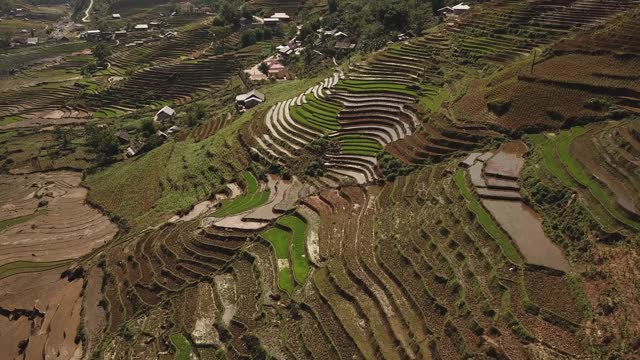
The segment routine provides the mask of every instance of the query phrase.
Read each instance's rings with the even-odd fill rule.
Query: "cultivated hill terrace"
[[[640,0],[508,0],[478,1],[252,0],[248,1],[74,0],[69,3],[13,0],[0,7],[0,85],[0,359],[487,359],[630,359],[640,356],[640,156]]]

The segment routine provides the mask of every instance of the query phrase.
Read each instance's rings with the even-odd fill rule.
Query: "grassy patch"
[[[469,208],[476,216],[479,222],[488,234],[497,241],[497,242],[505,256],[511,261],[516,264],[522,264],[522,260],[508,235],[497,225],[491,216],[475,198],[467,186],[464,176],[464,170],[458,170],[454,176],[454,180],[459,189],[460,192],[466,200]]]
[[[309,127],[327,134],[340,129],[340,125],[338,122],[337,117],[341,107],[317,98],[312,93],[306,95],[307,102],[300,106],[294,106],[290,108],[290,115],[295,121]]]
[[[178,333],[170,335],[171,341],[177,350],[174,359],[179,360],[189,360],[192,352],[191,344],[188,341],[182,334]]]
[[[267,202],[269,197],[270,192],[268,190],[262,191],[258,191],[258,180],[249,172],[245,170],[242,174],[246,186],[246,190],[244,194],[233,199],[223,201],[220,209],[214,213],[214,216],[223,217],[238,214],[255,208]]]
[[[306,282],[310,267],[309,263],[306,257],[306,247],[305,243],[306,237],[306,224],[300,217],[288,215],[278,219],[277,224],[281,226],[275,226],[263,232],[261,236],[272,244],[276,254],[276,259],[290,261],[293,267],[292,272],[289,268],[281,270],[279,274],[280,283],[285,282],[283,271],[286,272],[287,281],[289,281],[292,274],[295,282],[302,285]],[[285,289],[289,285],[286,284],[281,288]]]
[[[1,120],[0,121],[0,126],[6,125],[24,120],[22,117],[18,116],[7,116],[9,117],[5,117]]]
[[[296,282],[303,285],[306,281],[310,268],[309,262],[306,257],[305,245],[306,235],[306,227],[307,225],[303,220],[296,216],[284,216],[278,220],[278,224],[286,227],[292,230],[293,236],[292,235],[291,254],[291,258],[293,266],[293,272]]]
[[[0,279],[2,279],[14,275],[22,273],[40,272],[49,270],[64,266],[70,263],[73,260],[60,260],[62,261],[48,262],[40,262],[18,261],[1,265],[0,266]]]
[[[294,289],[294,285],[291,279],[290,272],[288,268],[287,268],[280,270],[278,274],[278,280],[279,286],[281,289],[285,291],[289,294],[293,293]]]
[[[267,240],[272,244],[275,251],[277,259],[288,259],[289,255],[289,244],[291,239],[291,235],[289,232],[277,227],[272,227],[261,234],[262,237]]]
[[[576,304],[582,313],[583,319],[587,319],[591,317],[592,313],[592,306],[585,292],[583,285],[582,278],[580,274],[571,272],[565,275],[565,279],[568,284],[569,289]]]
[[[360,135],[345,135],[338,137],[338,139],[341,149],[341,154],[352,155],[370,156],[374,157],[378,156],[383,150],[382,146],[377,141],[364,137]]]
[[[37,216],[42,215],[47,212],[45,211],[47,210],[42,210],[36,212],[32,214],[27,215],[1,221],[0,222],[0,233],[4,232],[4,231],[10,227],[26,222],[36,217]]]
[[[419,100],[421,104],[431,112],[437,112],[440,108],[443,102],[449,100],[449,94],[442,89],[435,87],[429,87],[425,86],[423,89],[423,93]]]

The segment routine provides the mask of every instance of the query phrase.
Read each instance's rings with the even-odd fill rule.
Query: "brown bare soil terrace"
[[[53,172],[14,176],[1,175],[0,195],[2,199],[2,219],[10,224],[0,231],[0,265],[17,261],[53,261],[78,258],[109,242],[117,232],[117,227],[103,214],[85,203],[87,190],[80,186],[81,174],[70,172]]]

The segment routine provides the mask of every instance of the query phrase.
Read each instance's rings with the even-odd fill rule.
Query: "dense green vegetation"
[[[341,153],[347,155],[353,155],[368,156],[375,157],[383,151],[382,145],[378,142],[374,140],[355,134],[348,134],[336,137],[340,143]]]
[[[261,233],[261,237],[270,242],[275,250],[276,258],[288,264],[287,268],[280,269],[279,276],[279,286],[284,290],[291,294],[294,286],[291,280],[292,276],[297,284],[304,285],[310,270],[310,264],[306,257],[306,224],[304,220],[297,216],[293,215],[287,215],[277,220],[276,225]]]
[[[279,219],[277,223],[290,229],[291,234],[291,252],[290,250],[291,261],[293,265],[293,271],[294,277],[297,283],[302,285],[305,284],[307,276],[310,270],[310,266],[308,261],[306,258],[306,249],[305,245],[306,239],[306,224],[300,217],[294,216],[286,216]]]
[[[192,351],[191,345],[187,339],[180,333],[177,333],[170,336],[171,341],[177,350],[174,359],[177,360],[190,360]]]
[[[436,22],[431,3],[414,0],[405,1],[365,0],[331,0],[328,5],[328,15],[316,20],[307,18],[302,33],[302,39],[307,40],[316,29],[322,27],[331,29],[338,27],[356,41],[358,48],[365,52],[381,48],[397,34],[411,30],[419,33],[428,26]]]
[[[298,122],[309,127],[327,134],[339,130],[340,128],[337,118],[340,108],[338,105],[332,104],[320,99],[318,99],[312,94],[307,94],[306,96],[307,102],[301,106],[295,106],[290,108],[291,117]]]

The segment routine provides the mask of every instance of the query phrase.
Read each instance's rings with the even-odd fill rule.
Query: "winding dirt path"
[[[94,1],[95,0],[90,0],[90,3],[88,7],[85,11],[85,17],[82,18],[82,22],[90,22],[89,17],[90,17],[89,13],[92,8]]]

